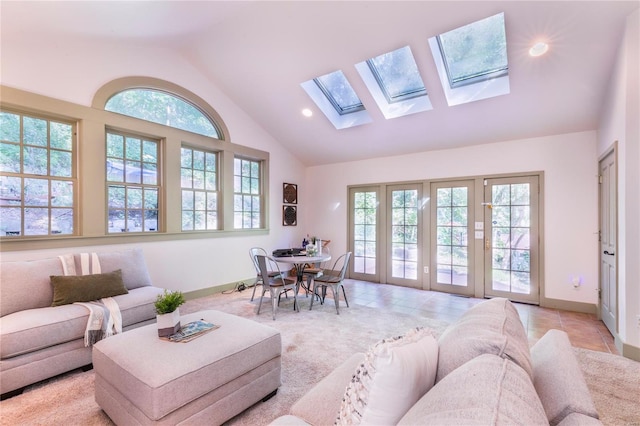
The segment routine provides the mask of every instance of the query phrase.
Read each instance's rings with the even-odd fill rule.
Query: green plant
[[[173,312],[181,305],[186,302],[183,295],[181,291],[175,291],[169,292],[168,290],[164,290],[163,294],[158,296],[154,304],[157,314],[165,314]]]

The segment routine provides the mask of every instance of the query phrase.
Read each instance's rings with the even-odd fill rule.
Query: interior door
[[[617,215],[617,176],[615,151],[613,151],[600,161],[599,168],[600,181],[599,190],[600,225],[600,314],[603,321],[612,334],[616,335],[617,331]]]
[[[421,274],[417,274],[420,269],[419,249],[421,242],[421,224],[422,220],[421,207],[422,192],[420,185],[409,184],[390,186],[387,191],[387,205],[389,210],[387,214],[387,266],[386,283],[417,288],[421,288],[422,284]]]
[[[539,242],[538,209],[539,187],[538,176],[517,177],[489,179],[485,180],[485,296],[505,297],[515,301],[535,304],[539,304]]]
[[[456,181],[454,182],[439,182],[431,184],[431,236],[431,269],[430,274],[431,290],[446,292],[470,296],[474,294],[473,260],[474,224],[473,208],[474,204],[474,181]]]

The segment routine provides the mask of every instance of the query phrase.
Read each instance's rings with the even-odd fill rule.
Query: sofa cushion
[[[550,425],[557,425],[572,413],[579,413],[597,419],[598,415],[579,364],[567,335],[563,330],[549,330],[531,349],[534,379],[534,384],[546,412]]]
[[[136,249],[111,252],[98,253],[98,256],[102,272],[111,272],[120,269],[122,272],[122,279],[127,289],[130,290],[145,286],[151,286],[152,284],[146,265],[142,249],[136,248]]]
[[[536,391],[527,373],[515,363],[491,354],[485,354],[477,357],[453,371],[440,381],[405,414],[397,425],[501,425],[505,424],[544,425],[548,424],[544,409],[537,396]]]
[[[54,275],[50,277],[53,288],[53,301],[51,306],[57,306],[79,302],[88,302],[98,300],[102,298],[111,297],[128,293],[128,292],[122,280],[122,273],[120,269],[116,271],[98,274],[63,276],[65,275]]]
[[[481,302],[465,312],[460,319],[445,330],[438,340],[439,348],[439,361],[436,382],[440,381],[448,374],[466,362],[485,353],[490,353],[513,361],[525,370],[533,380],[533,374],[530,356],[528,338],[517,311],[511,302],[504,298],[495,298]]]
[[[88,319],[88,311],[83,305],[67,305],[19,311],[0,318],[0,356],[4,359],[79,339],[83,339]],[[143,322],[155,319],[154,303],[157,295],[162,293],[162,289],[154,287],[144,287],[132,290],[128,294],[114,297],[119,306],[122,317],[123,328]]]
[[[383,340],[374,345],[366,354],[364,362],[358,367],[345,392],[336,424],[396,424],[412,405],[422,397],[434,384],[438,359],[438,343],[429,330],[422,328],[409,330],[405,335]]]
[[[346,388],[352,378],[357,366],[362,364],[364,360],[364,353],[357,353],[345,360],[299,399],[295,403],[291,408],[290,413],[310,424],[317,425],[331,425],[335,423],[340,407],[343,396]]]
[[[0,263],[0,317],[24,310],[47,307],[52,304],[53,292],[50,282],[50,275],[63,275],[62,265],[58,257],[40,260],[28,261],[4,262]]]

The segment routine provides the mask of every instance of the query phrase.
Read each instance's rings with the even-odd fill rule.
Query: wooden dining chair
[[[297,299],[297,280],[287,278],[282,274],[276,261],[271,257],[263,255],[257,255],[256,258],[260,272],[263,284],[263,289],[258,308],[257,314],[259,315],[263,299],[266,292],[269,291],[271,299],[273,320],[276,320],[276,312],[281,294],[290,290],[293,291],[294,299],[294,310],[299,311]],[[278,272],[277,276],[269,277],[269,271],[274,272]]]
[[[332,292],[335,304],[337,314],[339,315],[339,300],[340,290],[341,288],[347,307],[349,306],[343,282],[352,254],[352,252],[347,252],[341,256],[336,260],[332,269],[323,271],[323,274],[313,280],[313,298],[312,296],[309,309],[312,309],[316,295],[320,297],[321,303],[324,303],[324,297],[326,294],[326,289],[330,288]],[[318,289],[322,290],[322,295],[318,294]]]

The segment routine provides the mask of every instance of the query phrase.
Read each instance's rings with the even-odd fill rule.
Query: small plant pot
[[[181,327],[180,318],[179,307],[176,310],[170,313],[165,314],[157,315],[157,319],[158,333],[159,337],[166,337],[171,335],[179,331]]]

